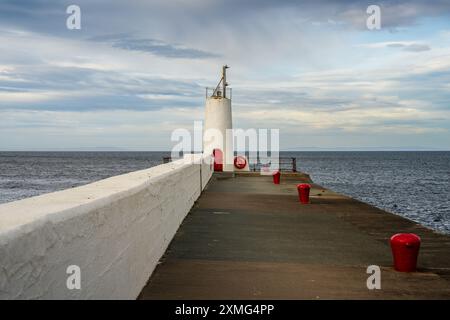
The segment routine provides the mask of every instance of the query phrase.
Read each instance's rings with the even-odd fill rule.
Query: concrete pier
[[[313,184],[311,191],[311,205],[299,205],[295,185],[301,182],[311,182],[305,174],[283,174],[280,186],[272,184],[272,178],[251,173],[227,174],[216,173],[179,229],[165,254],[140,295],[139,299],[450,299],[450,237],[438,234],[413,222]],[[394,271],[388,239],[397,232],[414,232],[422,238],[422,246],[419,257],[418,273],[402,273]],[[381,290],[369,290],[365,283],[369,276],[366,272],[368,265],[378,265],[381,269]]]

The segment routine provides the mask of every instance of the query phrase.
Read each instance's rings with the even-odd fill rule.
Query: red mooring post
[[[391,247],[394,261],[394,266],[395,270],[402,272],[412,272],[416,271],[417,262],[421,241],[420,237],[414,234],[410,233],[401,233],[391,236],[390,243]]]
[[[308,204],[309,202],[309,198],[310,190],[311,186],[308,184],[298,184],[297,187],[299,198],[300,203],[304,204]]]
[[[281,174],[279,170],[277,170],[277,171],[273,173],[273,183],[276,184],[280,184],[280,178]]]
[[[223,170],[223,152],[219,149],[215,149],[213,150],[214,166],[214,171],[218,172],[222,172]]]

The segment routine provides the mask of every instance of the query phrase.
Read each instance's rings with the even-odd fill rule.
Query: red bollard
[[[417,260],[421,241],[420,237],[414,234],[410,233],[404,233],[402,234],[396,234],[390,238],[390,243],[391,247],[394,261],[395,270],[402,272],[412,272],[416,271]]]
[[[300,203],[305,204],[309,204],[309,195],[311,186],[308,184],[298,184],[297,187],[299,198]]]
[[[274,173],[273,174],[273,183],[276,184],[280,184],[280,178],[281,174],[279,170]]]

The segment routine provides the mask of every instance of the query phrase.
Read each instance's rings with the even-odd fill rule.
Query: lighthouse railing
[[[218,88],[206,87],[205,90],[205,97],[208,98],[212,97],[219,98],[223,97],[223,95],[222,88]],[[232,98],[232,88],[228,87],[226,89],[226,98],[231,100]]]

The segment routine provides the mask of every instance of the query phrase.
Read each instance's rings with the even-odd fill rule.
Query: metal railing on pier
[[[297,158],[293,157],[280,157],[279,160],[279,170],[283,172],[297,172]],[[257,171],[261,170],[265,166],[267,166],[271,164],[269,163],[262,163],[258,161],[257,163],[250,163],[249,166],[250,171]],[[168,163],[172,161],[171,157],[164,157],[163,159],[163,163]]]
[[[281,157],[280,156],[278,166],[279,164],[279,170],[283,172],[297,172],[297,158],[293,157]],[[270,163],[262,163],[258,161],[257,163],[251,163],[250,162],[249,167],[251,171],[258,171],[270,165]]]

